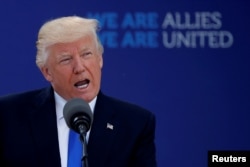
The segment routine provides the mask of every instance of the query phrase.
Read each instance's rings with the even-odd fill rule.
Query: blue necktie
[[[70,130],[69,135],[68,152],[68,163],[67,167],[81,167],[81,163],[82,153],[83,149],[82,151],[83,145],[81,143],[79,134],[75,132],[72,130]]]

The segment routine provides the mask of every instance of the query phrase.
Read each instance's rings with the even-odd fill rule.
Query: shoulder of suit
[[[33,90],[25,91],[16,93],[12,93],[4,95],[0,97],[0,103],[6,103],[4,104],[12,103],[13,105],[13,102],[17,103],[21,101],[23,102],[24,101],[29,101],[35,98],[35,97],[41,95],[39,94],[44,94],[45,92],[49,92],[50,90],[50,88],[48,87],[44,88],[42,88]]]
[[[145,108],[141,106],[134,103],[123,100],[118,98],[105,95],[101,94],[106,97],[105,98],[107,102],[108,103],[112,105],[112,106],[115,110],[127,112],[129,114],[138,115],[136,114],[142,115],[146,115],[150,114],[151,115],[155,115],[152,112]]]

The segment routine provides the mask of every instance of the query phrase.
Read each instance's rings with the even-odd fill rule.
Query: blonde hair
[[[102,55],[103,51],[103,47],[97,35],[98,28],[98,21],[95,19],[89,19],[76,16],[69,16],[67,17],[63,17],[52,20],[45,23],[40,29],[38,35],[38,39],[36,43],[37,50],[36,61],[37,66],[40,68],[45,64],[48,57],[47,48],[48,47],[57,43],[64,43],[73,42],[82,37],[88,35],[93,35],[93,36],[96,40],[97,48]]]

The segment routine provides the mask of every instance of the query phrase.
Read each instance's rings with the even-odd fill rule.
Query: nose
[[[79,74],[85,71],[84,60],[83,61],[80,57],[76,56],[74,60],[73,71],[75,74]]]

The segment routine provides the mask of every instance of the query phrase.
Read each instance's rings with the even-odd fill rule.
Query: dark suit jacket
[[[24,93],[0,97],[0,166],[17,167],[60,167],[60,159],[56,120],[55,103],[54,96],[52,88],[44,88],[44,89],[32,91]],[[137,106],[106,96],[100,92],[98,96],[94,113],[94,121],[92,127],[88,145],[88,149],[89,167],[156,167],[154,136],[155,130],[155,118],[153,114],[146,110]],[[114,128],[107,128],[107,123],[112,124]]]

